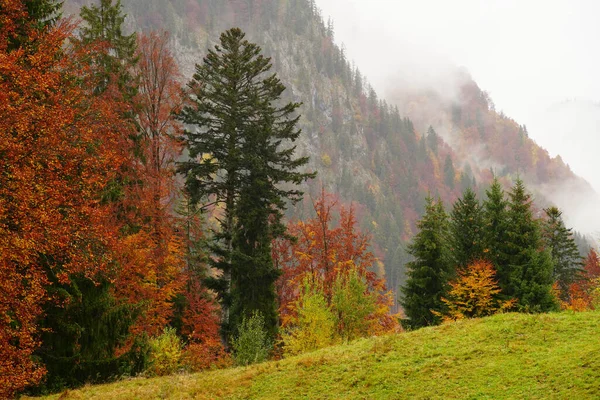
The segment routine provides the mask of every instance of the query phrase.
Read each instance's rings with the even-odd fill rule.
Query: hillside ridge
[[[517,314],[502,314],[480,319],[466,320],[389,336],[368,338],[277,361],[250,366],[186,375],[177,375],[151,379],[137,378],[106,385],[88,387],[49,397],[49,399],[105,399],[156,398],[235,399],[246,398],[269,399],[304,398],[337,399],[436,398],[545,398],[597,398],[600,394],[600,358],[596,339],[600,323],[600,312],[567,312],[537,315]]]

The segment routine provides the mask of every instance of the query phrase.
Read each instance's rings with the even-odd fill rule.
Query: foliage
[[[332,227],[332,220],[338,219],[335,200],[322,189],[320,197],[312,204],[317,216],[304,222],[290,223],[288,227],[289,234],[297,238],[296,240],[279,240],[274,244],[273,257],[276,265],[282,272],[277,284],[277,290],[279,301],[279,312],[282,326],[288,325],[291,319],[295,318],[295,305],[300,294],[304,279],[313,279],[312,283],[321,285],[327,304],[331,306],[335,283],[338,278],[343,279],[354,271],[367,283],[366,295],[377,297],[376,325],[379,333],[398,330],[397,321],[390,314],[390,298],[386,290],[384,282],[372,269],[377,260],[370,250],[370,236],[361,232],[358,228],[354,208],[339,207],[339,226]]]
[[[189,372],[196,372],[208,369],[218,369],[228,367],[232,365],[232,360],[230,354],[226,352],[223,345],[219,339],[212,339],[199,343],[190,343],[185,348],[182,357],[182,364]]]
[[[339,274],[334,283],[332,294],[331,304],[337,320],[337,332],[342,341],[350,341],[360,337],[368,336],[372,331],[373,320],[372,318],[376,309],[377,293],[368,293],[368,286],[363,277],[359,275],[356,269],[352,268],[347,274]]]
[[[407,264],[407,281],[402,290],[404,296],[401,302],[407,319],[402,322],[412,329],[437,324],[441,321],[439,314],[445,312],[445,305],[441,298],[447,294],[447,283],[452,278],[454,271],[450,259],[448,218],[441,201],[435,202],[430,196],[426,200],[426,213],[418,223],[419,232],[414,237],[408,249],[409,254],[415,259]]]
[[[223,306],[226,336],[235,331],[242,318],[257,310],[262,313],[270,336],[276,331],[274,285],[277,274],[270,260],[270,241],[285,232],[281,220],[286,198],[296,203],[303,193],[296,189],[283,189],[278,186],[283,183],[298,184],[315,175],[295,171],[308,162],[308,157],[294,158],[295,146],[288,147],[298,138],[300,131],[296,126],[299,117],[293,116],[299,104],[292,102],[280,107],[275,105],[286,88],[275,75],[267,75],[271,67],[270,60],[262,55],[260,47],[244,39],[245,34],[237,28],[224,32],[220,38],[220,45],[209,51],[202,64],[198,64],[189,88],[187,103],[178,115],[182,122],[196,126],[196,130],[184,132],[190,159],[180,165],[180,171],[186,174],[186,189],[190,193],[192,202],[206,201],[210,205],[223,205],[223,211],[212,249],[215,256],[213,266],[223,272],[220,278],[210,280],[211,286],[218,294]],[[248,271],[240,271],[242,267],[250,267]],[[265,298],[261,304],[254,300]],[[251,282],[240,282],[247,277]]]
[[[309,279],[306,276],[300,289],[300,294],[293,305],[296,315],[284,328],[282,335],[282,339],[284,347],[284,351],[286,355],[293,355],[315,350],[324,347],[331,345],[335,340],[336,328],[336,317],[330,306],[328,305],[323,291],[314,280]]]
[[[264,319],[258,311],[254,311],[249,317],[244,317],[239,327],[237,335],[231,341],[232,348],[235,362],[238,365],[246,365],[263,362],[267,359],[272,349],[273,344],[270,340]]]
[[[448,297],[441,300],[447,305],[447,310],[443,317],[445,321],[449,321],[467,318],[477,318],[491,315],[500,310],[505,311],[511,309],[516,302],[515,300],[501,301],[498,297],[500,290],[495,279],[495,271],[492,264],[488,261],[482,260],[476,260],[465,268],[458,270],[458,274],[457,278],[449,283],[451,288],[448,292]]]
[[[597,309],[600,305],[600,262],[597,253],[594,249],[590,249],[583,268],[578,280],[570,285],[567,299],[561,302],[561,308],[575,311],[583,311],[593,309]]]
[[[181,365],[182,353],[183,355],[182,349],[183,345],[174,328],[165,327],[162,334],[149,340],[150,342],[151,354],[150,356],[148,372],[152,375],[160,376],[172,374],[178,370]]]
[[[20,51],[6,52],[6,47],[0,44],[0,68],[3,78],[0,82],[0,171],[0,289],[0,388],[3,398],[39,381],[45,371],[30,357],[39,344],[39,333],[36,321],[43,313],[43,306],[49,301],[56,301],[47,294],[48,276],[55,277],[62,284],[69,284],[69,276],[79,273],[93,280],[102,271],[109,273],[119,225],[113,222],[111,206],[99,202],[98,197],[115,176],[115,171],[123,165],[128,147],[123,139],[129,126],[118,114],[119,105],[106,96],[91,97],[84,85],[94,78],[81,62],[88,53],[64,47],[66,38],[70,35],[72,27],[61,23],[55,28],[44,32],[26,31],[30,40],[35,41],[34,52],[29,54]],[[11,33],[11,26],[21,15],[20,2],[6,1],[2,8],[3,26],[0,43],[6,43]]]

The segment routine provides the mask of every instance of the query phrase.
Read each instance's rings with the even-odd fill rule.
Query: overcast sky
[[[316,0],[326,20],[330,15],[334,21],[336,41],[345,45],[348,56],[368,78],[380,95],[386,98],[386,90],[399,75],[406,75],[415,80],[426,79],[443,71],[446,65],[464,66],[482,89],[490,94],[498,110],[528,127],[530,136],[553,155],[560,154],[573,170],[587,179],[600,191],[600,137],[600,22],[600,1],[464,0]]]

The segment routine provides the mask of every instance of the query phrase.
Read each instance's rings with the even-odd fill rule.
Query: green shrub
[[[332,298],[332,307],[337,317],[338,327],[338,334],[343,341],[350,341],[360,337],[369,336],[373,321],[368,317],[376,311],[376,293],[368,293],[368,286],[363,277],[359,275],[354,267],[347,275],[339,274],[334,283]]]
[[[303,289],[295,305],[297,311],[297,315],[291,322],[288,328],[283,331],[282,337],[285,355],[293,355],[314,350],[331,345],[334,341],[336,319],[332,311],[328,305],[323,292],[316,285],[311,284],[307,278],[304,282]]]
[[[150,358],[150,364],[147,371],[152,375],[161,376],[171,374],[177,371],[180,366],[182,355],[182,343],[180,338],[178,337],[174,328],[166,327],[161,335],[150,340],[151,353]]]
[[[264,318],[260,312],[256,311],[248,318],[244,317],[239,327],[237,336],[232,339],[232,347],[236,365],[247,365],[264,361],[267,359],[269,354],[272,349],[272,344],[269,339],[265,326]]]

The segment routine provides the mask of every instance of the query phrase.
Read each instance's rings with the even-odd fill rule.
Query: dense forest
[[[6,0],[0,10],[0,155],[0,396],[9,397],[19,393],[41,394],[137,374],[157,375],[252,363],[306,352],[339,342],[509,311],[537,313],[562,309],[583,310],[598,306],[600,270],[597,255],[583,237],[565,226],[561,211],[550,198],[529,189],[566,181],[587,193],[593,191],[558,158],[552,159],[527,136],[527,129],[494,110],[492,101],[466,75],[459,103],[447,104],[434,93],[409,93],[394,105],[382,100],[334,42],[334,24],[324,22],[313,0],[256,0],[100,1]]]

